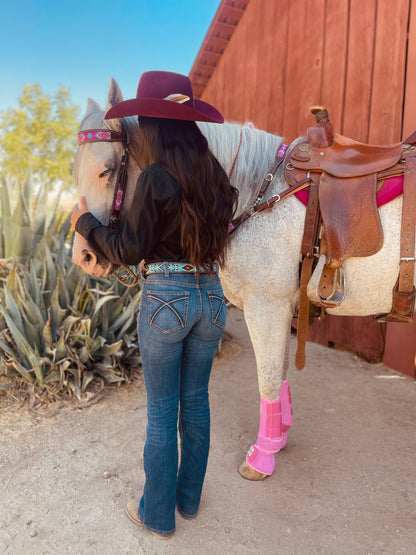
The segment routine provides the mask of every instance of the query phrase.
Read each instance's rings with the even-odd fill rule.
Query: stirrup
[[[340,305],[345,298],[346,294],[345,273],[342,266],[335,269],[332,292],[328,297],[324,298],[319,294],[319,284],[321,280],[322,274],[327,261],[326,255],[320,255],[317,265],[309,282],[307,288],[307,296],[312,303],[325,308],[334,308]]]

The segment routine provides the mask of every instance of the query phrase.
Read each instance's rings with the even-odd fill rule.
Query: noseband
[[[121,213],[126,195],[127,185],[127,170],[130,153],[128,146],[128,139],[126,134],[109,130],[97,129],[88,129],[78,133],[78,142],[80,146],[84,144],[95,142],[123,142],[123,152],[120,166],[117,177],[112,207],[112,212],[109,219],[108,228],[115,230],[119,228]],[[115,271],[112,272],[116,277],[119,282],[128,287],[134,286],[137,281],[138,277],[128,266],[122,265],[121,266],[127,274],[120,275]],[[137,162],[133,155],[133,159]]]

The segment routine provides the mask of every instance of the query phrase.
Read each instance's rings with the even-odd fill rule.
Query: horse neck
[[[211,150],[229,176],[232,170],[231,184],[239,190],[239,198],[236,216],[251,207],[261,186],[263,179],[273,166],[277,152],[282,142],[282,138],[257,129],[250,124],[241,125],[225,123],[223,125],[204,123],[199,123],[199,127],[207,139]]]
[[[282,142],[282,138],[258,129],[250,124],[241,125],[226,123],[222,125],[199,122],[198,125],[208,141],[210,148],[228,175],[232,172],[231,184],[239,190],[239,198],[236,216],[251,207],[257,195],[264,178],[274,165],[276,154]],[[135,158],[137,158],[139,128],[137,118],[130,117],[123,120],[123,128],[129,139],[129,149]]]

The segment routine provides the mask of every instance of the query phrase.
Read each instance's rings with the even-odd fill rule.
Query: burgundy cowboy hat
[[[214,107],[207,103],[194,98],[190,79],[186,76],[180,74],[163,71],[150,71],[142,74],[138,86],[136,98],[120,102],[109,109],[105,116],[105,119],[121,118],[127,116],[137,115],[161,118],[219,123],[224,123],[224,118]]]

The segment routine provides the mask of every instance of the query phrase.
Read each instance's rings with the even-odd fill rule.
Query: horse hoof
[[[252,468],[246,461],[243,461],[240,466],[238,470],[240,475],[247,480],[258,481],[264,480],[268,475],[266,474],[261,473]]]

